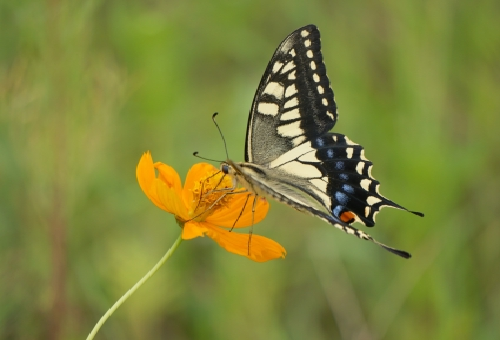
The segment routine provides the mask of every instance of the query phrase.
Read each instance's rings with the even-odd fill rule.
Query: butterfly
[[[353,142],[344,135],[330,131],[338,119],[338,110],[326,71],[321,51],[320,34],[317,26],[309,25],[295,30],[283,40],[274,53],[256,91],[248,120],[245,150],[245,162],[235,162],[229,159],[221,164],[221,171],[232,177],[234,182],[257,196],[270,197],[299,211],[311,214],[358,238],[371,241],[391,252],[405,258],[412,257],[409,253],[380,243],[366,233],[351,226],[354,221],[369,227],[374,226],[376,215],[383,206],[405,210],[423,217],[419,212],[410,211],[379,194],[379,182],[371,176],[372,164],[365,156],[363,147]]]

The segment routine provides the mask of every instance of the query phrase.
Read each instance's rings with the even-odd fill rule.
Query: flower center
[[[200,181],[195,183],[193,190],[194,207],[193,216],[200,215],[194,219],[197,221],[203,221],[217,209],[227,206],[228,202],[232,199],[232,195],[227,194],[235,190],[227,190],[232,187],[232,181],[230,177],[218,171],[201,178]]]

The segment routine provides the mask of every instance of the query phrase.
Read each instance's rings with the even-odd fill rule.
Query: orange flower
[[[286,253],[285,249],[273,240],[257,235],[242,234],[234,232],[232,228],[244,228],[252,225],[252,213],[254,223],[258,223],[266,216],[269,206],[268,202],[261,197],[256,204],[255,212],[251,213],[255,196],[248,193],[232,194],[226,194],[232,192],[245,191],[241,189],[222,191],[232,187],[232,180],[210,164],[204,163],[195,164],[189,171],[183,189],[178,173],[171,167],[160,162],[154,163],[151,155],[148,151],[141,158],[136,170],[136,175],[141,188],[149,199],[158,207],[174,215],[182,228],[182,239],[186,240],[205,235],[211,238],[227,251],[247,257],[258,262],[285,257]],[[156,177],[155,170],[159,173]]]

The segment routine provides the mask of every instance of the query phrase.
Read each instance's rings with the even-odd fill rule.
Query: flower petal
[[[214,211],[211,215],[207,217],[206,221],[215,225],[228,228],[232,228],[236,220],[237,221],[233,228],[240,228],[252,226],[252,213],[253,215],[253,223],[256,224],[265,218],[269,209],[269,204],[265,198],[259,197],[256,204],[254,213],[252,212],[252,208],[256,195],[248,193],[237,194],[231,194],[232,198],[225,207],[222,207]],[[238,218],[241,213],[241,216]]]
[[[165,183],[168,187],[173,188],[180,197],[182,189],[180,177],[178,173],[170,166],[160,162],[155,162],[154,166],[158,171],[158,179]]]
[[[256,262],[263,262],[274,259],[286,257],[286,250],[278,243],[268,238],[258,235],[252,235],[250,240],[250,234],[242,234],[226,230],[207,223],[203,223],[206,229],[205,234],[211,238],[223,248],[232,253],[244,256]]]
[[[165,182],[158,179],[154,180],[154,186],[156,190],[157,196],[163,207],[165,207],[164,211],[165,210],[173,214],[178,218],[185,221],[189,219],[186,207],[181,197],[177,191],[173,188],[166,185]]]
[[[182,193],[183,200],[188,207],[194,207],[199,202],[195,202],[193,192],[196,187],[200,183],[200,179],[211,175],[219,171],[219,170],[212,165],[207,163],[197,163],[191,167],[187,174]]]
[[[148,198],[158,207],[170,213],[181,216],[183,216],[179,214],[186,210],[180,198],[181,190],[181,185],[179,176],[174,169],[162,163],[155,163],[154,165],[150,152],[146,152],[141,158],[136,170],[136,176],[141,188]],[[155,169],[157,167],[159,174],[159,178],[156,178]]]
[[[136,177],[138,181],[141,188],[148,198],[156,205],[162,209],[170,212],[161,202],[158,197],[154,183],[155,183],[156,179],[153,163],[152,157],[149,151],[143,154],[136,169]]]
[[[198,237],[204,237],[205,233],[207,232],[207,228],[205,227],[205,223],[193,221],[190,221],[185,223],[182,229],[182,235],[181,235],[183,240],[187,240],[192,239]]]

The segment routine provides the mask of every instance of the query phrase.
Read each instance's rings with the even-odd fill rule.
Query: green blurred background
[[[180,232],[172,217],[154,206],[142,193],[135,179],[135,168],[142,153],[150,149],[155,160],[170,164],[184,177],[191,165],[199,161],[191,156],[193,151],[218,159],[225,158],[221,140],[210,119],[216,110],[233,160],[242,161],[247,116],[256,86],[275,48],[286,35],[305,24],[314,23],[321,29],[324,57],[340,111],[340,120],[334,128],[366,148],[367,157],[375,163],[373,175],[382,182],[382,193],[406,207],[426,213],[425,219],[391,209],[383,210],[370,233],[380,241],[413,253],[412,260],[403,260],[371,244],[346,235],[323,222],[274,202],[266,220],[255,227],[253,232],[273,238],[287,248],[288,258],[261,264],[227,253],[206,237],[183,243],[163,268],[110,318],[95,339],[500,339],[500,151],[500,7],[497,1],[247,1],[16,1],[0,1],[0,339],[83,339],[113,302],[145,274],[168,249]]]

